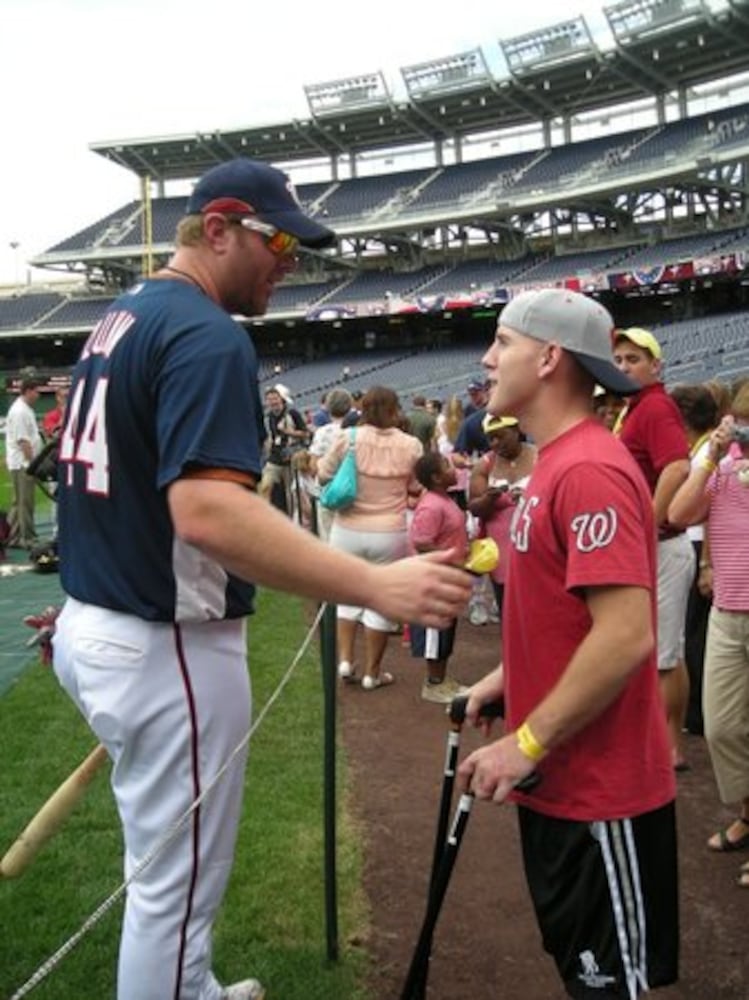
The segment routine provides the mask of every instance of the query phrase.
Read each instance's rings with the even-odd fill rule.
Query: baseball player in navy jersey
[[[335,234],[303,214],[286,175],[265,164],[239,159],[215,167],[196,184],[178,228],[175,255],[153,278],[140,281],[114,302],[89,337],[74,373],[61,443],[59,508],[61,576],[67,596],[54,641],[54,670],[113,759],[112,785],[124,830],[126,874],[198,797],[248,731],[251,706],[244,621],[252,611],[254,583],[337,603],[369,605],[385,616],[442,627],[465,606],[471,587],[466,573],[448,564],[455,554],[440,552],[379,567],[325,546],[258,497],[253,488],[260,475],[263,428],[255,352],[249,336],[230,314],[263,315],[275,286],[295,265],[298,248],[326,246]],[[259,1000],[265,993],[255,978],[222,988],[211,971],[211,928],[232,867],[246,760],[237,757],[176,838],[128,888],[119,959],[118,1000]]]

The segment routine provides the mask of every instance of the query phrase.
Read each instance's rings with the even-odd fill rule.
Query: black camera
[[[731,431],[731,438],[732,440],[741,444],[749,444],[749,425],[743,425],[733,424]]]

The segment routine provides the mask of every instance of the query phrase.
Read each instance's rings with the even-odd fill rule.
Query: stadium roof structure
[[[745,72],[749,64],[749,0],[725,0],[725,6],[715,10],[703,0],[627,0],[602,8],[612,33],[612,47],[599,48],[582,15],[519,37],[498,41],[509,73],[504,79],[493,76],[481,48],[400,69],[407,96],[401,99],[393,96],[380,72],[305,87],[310,116],[269,125],[121,141],[93,142],[89,149],[143,177],[158,181],[194,178],[220,161],[241,155],[276,163],[354,157],[359,153],[431,143],[437,145],[471,136],[561,119],[647,98],[657,98],[721,78]]]

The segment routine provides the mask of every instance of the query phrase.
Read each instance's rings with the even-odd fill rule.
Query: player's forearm
[[[578,648],[561,678],[549,694],[529,715],[527,721],[537,741],[548,751],[565,742],[599,716],[619,695],[634,672],[640,669],[655,644],[651,622],[650,599],[648,591],[625,587],[627,592],[621,606],[621,614],[609,613],[615,610],[615,604],[610,602]]]
[[[369,565],[321,542],[255,494],[231,483],[188,482],[180,481],[170,487],[169,500],[176,531],[183,540],[197,547],[238,577],[272,588],[337,603],[364,604],[371,601],[374,588]]]

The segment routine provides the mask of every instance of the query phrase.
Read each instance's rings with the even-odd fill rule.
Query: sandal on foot
[[[379,676],[375,677],[371,675],[365,675],[362,679],[361,684],[363,689],[369,691],[377,689],[381,687],[393,685],[395,679],[391,673],[382,671]]]
[[[728,832],[730,826],[726,829],[720,831],[713,835],[708,842],[708,848],[713,851],[720,852],[729,852],[738,851],[749,847],[749,819],[740,816],[733,822],[743,825],[746,833],[734,840],[729,839]]]
[[[356,668],[352,663],[346,660],[339,662],[337,669],[338,677],[345,682],[354,682],[356,679]]]

